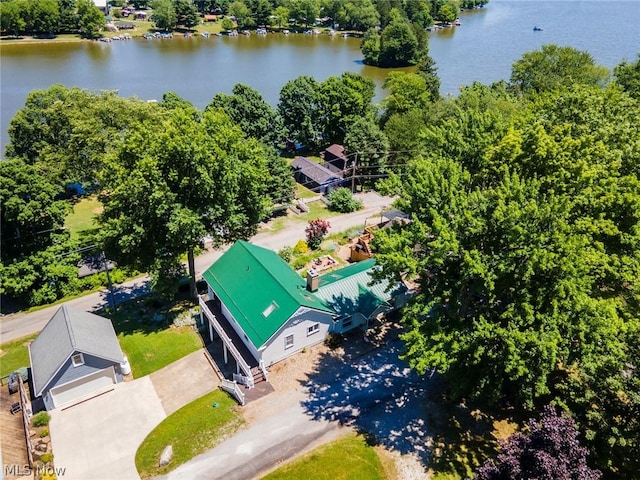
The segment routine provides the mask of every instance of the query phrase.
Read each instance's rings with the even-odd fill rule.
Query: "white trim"
[[[284,350],[287,350],[294,347],[294,334],[291,334],[284,337],[285,346],[284,344]],[[289,339],[291,339],[291,343],[289,345]]]
[[[300,305],[276,331],[265,341],[261,347],[255,347],[258,349],[262,348],[270,343],[272,339],[274,339],[281,334],[284,329],[288,326],[292,318],[311,311],[319,312],[330,316],[336,314],[333,312],[331,312],[320,309],[307,307],[302,305]]]
[[[77,367],[81,366],[85,364],[84,357],[83,353],[79,352],[80,353],[76,353],[71,356],[72,365],[74,368]]]
[[[307,337],[315,334],[319,332],[319,322],[317,322],[307,327]]]

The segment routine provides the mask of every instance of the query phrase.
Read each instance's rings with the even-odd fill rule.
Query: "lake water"
[[[319,80],[348,71],[360,73],[373,79],[379,87],[390,71],[362,65],[358,39],[326,36],[270,34],[266,36],[156,39],[152,40],[136,39],[112,43],[90,42],[61,44],[5,45],[0,48],[0,146],[2,153],[8,140],[7,131],[9,121],[24,102],[28,92],[58,83],[94,90],[118,90],[121,96],[136,96],[143,99],[161,99],[163,92],[175,92],[202,110],[217,92],[229,93],[236,83],[246,83],[260,91],[268,102],[276,106],[281,87],[288,81],[301,75],[310,75]],[[460,86],[476,81],[486,83],[509,78],[512,63],[525,53],[551,43],[588,51],[599,64],[612,68],[623,60],[633,61],[640,50],[640,0],[609,1],[559,0],[492,0],[485,8],[461,14],[461,26],[430,33],[430,53],[436,62],[443,95],[455,95]],[[377,101],[385,94],[378,88]],[[533,31],[534,26],[542,27],[543,31]]]

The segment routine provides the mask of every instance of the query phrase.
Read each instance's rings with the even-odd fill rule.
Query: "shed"
[[[125,362],[113,325],[109,319],[63,305],[56,312],[29,347],[29,352],[32,374],[33,390],[36,397],[42,396],[46,409],[50,410],[77,401],[81,401],[90,397],[106,387],[122,381],[122,367]]]

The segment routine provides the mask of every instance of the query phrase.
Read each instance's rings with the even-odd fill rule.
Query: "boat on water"
[[[533,27],[533,31],[543,31],[543,29],[541,27],[535,26]]]

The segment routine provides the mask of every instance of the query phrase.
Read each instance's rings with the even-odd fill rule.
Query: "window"
[[[279,307],[275,301],[272,301],[268,307],[262,312],[263,316],[266,318],[274,311]]]
[[[293,347],[294,343],[294,335],[289,335],[285,337],[285,349],[289,349],[289,348]]]
[[[353,321],[352,317],[347,317],[349,318],[344,319],[342,323],[342,327],[345,328],[347,328],[351,326],[353,322]]]
[[[78,367],[79,366],[84,365],[84,361],[83,354],[81,353],[79,353],[72,356],[72,363],[74,367]]]
[[[307,328],[307,335],[309,336],[314,334],[318,332],[319,330],[319,323],[315,323]]]

